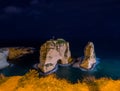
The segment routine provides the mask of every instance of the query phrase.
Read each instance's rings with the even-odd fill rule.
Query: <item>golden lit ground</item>
[[[88,77],[83,80],[83,82],[79,82],[75,84],[73,84],[63,79],[58,79],[58,78],[54,76],[56,75],[51,75],[44,77],[40,77],[39,79],[38,74],[36,71],[33,70],[31,71],[25,75],[23,76],[17,76],[9,77],[9,78],[7,77],[0,79],[0,91],[120,91],[120,80],[114,80],[106,78],[96,79],[93,77]]]

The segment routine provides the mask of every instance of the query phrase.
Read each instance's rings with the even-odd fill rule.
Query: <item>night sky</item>
[[[86,41],[93,41],[102,43],[108,43],[109,47],[111,43],[111,45],[120,45],[119,41],[120,39],[120,1],[118,0],[0,0],[0,39],[1,41],[26,40],[34,40],[38,41],[45,40],[51,38],[54,36],[57,38],[61,37],[67,39],[65,40],[70,40],[75,41],[73,40],[78,40],[81,42],[85,40]]]

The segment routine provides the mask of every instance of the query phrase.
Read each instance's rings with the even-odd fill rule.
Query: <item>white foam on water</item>
[[[38,65],[39,63],[35,64],[34,63],[33,68],[34,68],[39,71],[40,74],[41,75],[48,75],[53,73],[57,71],[58,69],[58,64],[56,65],[54,69],[50,71],[45,73],[41,71],[38,70],[40,70],[38,67]]]
[[[74,63],[72,62],[73,63],[63,64],[58,64],[59,66],[63,66],[63,67],[72,65]]]
[[[53,73],[57,71],[58,69],[58,65],[56,65],[54,69],[48,72],[44,73],[40,71],[39,73],[42,75],[48,75]]]

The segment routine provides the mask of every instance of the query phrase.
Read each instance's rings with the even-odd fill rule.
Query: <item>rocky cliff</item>
[[[68,64],[70,61],[71,57],[71,53],[69,47],[69,43],[63,39],[58,39],[56,40],[52,39],[48,41],[47,41],[41,46],[40,51],[40,64],[38,66],[44,73],[48,72],[54,69],[57,63],[64,64]]]
[[[4,48],[0,49],[0,69],[2,69],[10,65],[9,64],[7,61],[8,53],[9,53],[9,49],[7,48]]]
[[[24,55],[29,54],[34,52],[34,48],[30,47],[9,47],[8,50],[9,48],[8,59],[11,60],[16,59],[22,57]]]
[[[84,51],[84,57],[82,63],[80,64],[80,68],[81,67],[88,70],[89,69],[93,68],[92,67],[96,62],[96,58],[95,54],[94,45],[92,42],[88,42],[88,43],[85,48]]]
[[[8,66],[9,66],[9,64],[7,60],[13,60],[21,57],[26,54],[33,53],[34,52],[33,48],[29,47],[25,48],[26,47],[8,47],[6,48],[0,48],[0,69],[2,69]]]

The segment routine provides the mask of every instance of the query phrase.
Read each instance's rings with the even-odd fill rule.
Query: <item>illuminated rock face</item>
[[[87,69],[91,69],[92,67],[96,62],[96,58],[95,54],[94,45],[92,42],[88,42],[88,43],[85,48],[84,51],[84,57],[82,63],[81,62],[80,67]]]
[[[21,57],[26,54],[33,53],[34,52],[33,48],[29,47],[28,48],[20,47],[9,47],[5,48],[0,48],[0,69],[2,69],[10,65],[9,64],[7,61],[7,59],[10,60],[16,59]]]
[[[69,47],[69,43],[62,39],[59,39],[55,40],[50,40],[43,44],[40,49],[40,62],[38,66],[44,73],[48,72],[54,69],[58,62],[60,62],[62,64],[68,64],[69,62],[70,57],[71,59],[71,53]]]
[[[7,61],[8,53],[9,53],[9,49],[7,48],[4,48],[0,49],[0,69],[2,69],[10,65],[9,64]]]
[[[19,58],[23,56],[24,55],[29,54],[34,52],[34,49],[31,47],[10,47],[8,48],[9,50],[8,59],[11,60]]]

